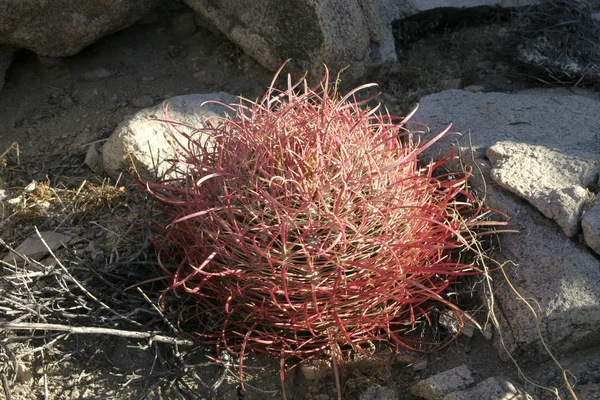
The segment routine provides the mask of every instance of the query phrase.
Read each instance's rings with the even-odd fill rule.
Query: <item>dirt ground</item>
[[[185,299],[171,299],[162,313],[154,309],[162,287],[158,268],[143,228],[121,222],[144,214],[151,206],[148,200],[89,170],[83,162],[88,145],[105,141],[126,116],[176,95],[224,91],[249,98],[261,96],[273,76],[222,36],[199,27],[192,33],[174,29],[171,22],[181,10],[162,10],[133,27],[104,38],[75,56],[62,59],[40,59],[30,52],[20,51],[6,75],[5,87],[0,93],[0,198],[0,258],[38,230],[67,234],[71,240],[53,256],[17,272],[4,269],[4,297],[0,302],[0,321],[50,323],[68,326],[108,328],[121,331],[158,332],[164,336],[175,337],[178,306],[191,308]],[[236,360],[213,361],[211,347],[178,345],[116,335],[38,330],[0,330],[0,371],[10,391],[0,393],[0,398],[25,399],[241,399],[280,398],[279,361],[262,356],[251,356],[245,363],[246,379],[245,392],[239,385]],[[540,84],[516,73],[516,69],[498,54],[497,39],[506,33],[506,22],[496,18],[473,26],[461,24],[420,35],[410,44],[399,48],[401,63],[397,71],[375,73],[368,79],[382,85],[382,100],[393,113],[406,113],[422,95],[449,88],[472,86],[471,90],[508,91]],[[464,364],[473,371],[476,382],[499,374],[519,380],[513,363],[502,362],[490,341],[477,331],[472,338],[464,336],[440,352],[429,355],[404,355],[383,363],[351,362],[344,371],[345,398],[356,399],[370,384],[394,385],[399,389],[400,399],[412,399],[407,389],[419,379]],[[288,374],[288,399],[335,399],[335,385],[327,374],[309,382],[298,367]],[[18,203],[8,202],[21,196]]]

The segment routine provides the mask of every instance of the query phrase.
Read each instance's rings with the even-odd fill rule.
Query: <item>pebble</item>
[[[484,338],[488,340],[491,340],[493,336],[493,327],[491,324],[487,324],[484,329],[483,334]]]
[[[470,370],[464,365],[452,369],[432,376],[426,379],[420,381],[411,387],[410,393],[414,396],[428,400],[439,400],[444,398],[447,394],[468,388],[474,385],[475,383]]]
[[[154,100],[151,96],[147,95],[140,95],[132,100],[132,105],[138,108],[144,108],[152,106],[154,104]]]
[[[84,73],[80,76],[82,80],[91,82],[93,81],[97,81],[113,76],[115,73],[105,68],[101,67],[94,70],[90,71]]]
[[[19,383],[25,383],[31,380],[32,378],[32,373],[30,369],[25,365],[19,362],[17,365],[16,377],[16,381]]]
[[[427,359],[422,359],[417,361],[412,365],[412,369],[415,371],[419,371],[423,370],[427,368],[428,363]]]

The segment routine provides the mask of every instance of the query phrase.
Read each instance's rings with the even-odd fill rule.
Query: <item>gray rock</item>
[[[84,163],[92,172],[97,173],[102,173],[102,159],[100,149],[101,147],[99,143],[94,143],[88,146],[85,157]]]
[[[6,70],[10,67],[14,56],[15,50],[13,47],[7,46],[0,46],[0,90],[2,90],[4,83],[4,78]]]
[[[359,400],[390,400],[397,399],[399,395],[398,391],[395,387],[391,386],[387,386],[373,385],[368,388],[360,395]]]
[[[162,103],[153,107],[140,111],[120,124],[102,148],[103,169],[111,178],[116,179],[125,170],[133,165],[142,178],[148,180],[154,180],[166,174],[169,166],[164,160],[174,157],[174,150],[165,138],[169,136],[169,126],[159,119],[165,119]],[[166,101],[168,108],[168,119],[175,122],[198,128],[205,127],[206,120],[210,118],[221,117],[231,112],[222,106],[210,103],[203,104],[207,101],[217,101],[226,104],[239,103],[239,99],[225,92],[208,94],[198,94],[174,97]],[[197,138],[203,144],[210,139],[207,135],[201,135]],[[185,146],[185,139],[177,134],[175,130],[171,129],[178,139],[183,141]],[[176,125],[177,128],[190,132],[190,130],[182,125]]]
[[[444,13],[473,9],[479,7],[515,7],[532,4],[534,0],[432,0],[428,1],[414,0],[334,0],[323,2],[312,0],[291,0],[284,2],[273,0],[244,0],[233,2],[226,0],[185,0],[187,4],[200,14],[200,24],[218,29],[264,67],[274,72],[287,59],[292,59],[294,67],[302,72],[309,71],[312,76],[320,77],[323,63],[333,70],[351,66],[347,73],[352,77],[361,76],[368,69],[397,62],[392,23],[397,20],[437,9]]]
[[[481,400],[500,399],[523,400],[532,400],[533,398],[527,393],[505,378],[501,377],[493,377],[485,380],[470,389],[451,393],[443,397],[443,400]]]
[[[507,141],[497,143],[487,150],[486,154],[492,166],[491,178],[503,188],[512,192],[528,201],[547,217],[557,222],[567,236],[572,237],[580,232],[581,215],[584,205],[589,204],[591,194],[586,188],[595,183],[600,173],[600,167],[598,161],[585,158],[566,155],[542,146]]]
[[[369,22],[363,9],[363,4],[373,9],[371,2],[363,0],[335,0],[324,2],[318,2],[311,0],[292,0],[284,2],[272,0],[242,0],[234,2],[223,0],[186,0],[187,4],[220,30],[231,40],[267,69],[274,71],[278,69],[286,59],[292,59],[294,68],[302,72],[309,71],[316,76],[321,74],[324,63],[334,70],[352,65],[348,73],[357,76],[362,75],[368,55],[369,42],[376,39],[369,30]]]
[[[70,236],[65,235],[58,233],[49,231],[40,232],[43,242],[37,234],[34,234],[29,237],[16,248],[15,251],[10,253],[4,257],[3,262],[10,264],[23,264],[24,260],[20,255],[25,256],[31,259],[40,261],[44,257],[49,254],[48,248],[53,251],[59,248],[64,244],[66,244],[71,240]]]
[[[490,179],[491,166],[485,155],[487,149],[501,140],[546,147],[565,155],[594,160],[600,152],[600,131],[596,116],[600,114],[600,103],[594,94],[586,91],[552,90],[547,89],[514,94],[496,93],[474,93],[456,90],[443,92],[423,97],[420,102],[421,107],[412,120],[427,122],[434,133],[453,123],[452,129],[462,131],[462,136],[452,135],[442,139],[424,153],[421,157],[426,160],[447,152],[453,141],[463,153],[463,161],[475,171],[471,183],[474,192],[485,199],[487,206],[505,213],[510,217],[511,228],[521,229],[521,234],[501,234],[501,251],[493,256],[500,262],[514,262],[505,265],[505,270],[514,286],[524,298],[532,300],[540,322],[541,334],[553,351],[560,354],[600,342],[600,302],[600,261],[584,246],[565,237],[561,229],[532,206],[511,193],[504,190]],[[547,356],[540,341],[534,317],[523,301],[519,300],[501,275],[497,275],[495,295],[501,330],[494,335],[495,345],[502,348],[501,337],[509,353],[521,351],[531,358],[539,358]]]
[[[81,49],[106,35],[128,27],[157,4],[157,0],[124,0],[120,1],[104,0],[57,0],[41,2],[37,0],[2,0],[0,4],[0,45],[5,44],[18,48],[25,48],[43,56],[69,56],[78,53]]]
[[[583,236],[586,244],[598,254],[600,254],[600,198],[597,198],[591,206],[584,213],[582,219]]]
[[[446,394],[468,388],[469,387],[475,384],[470,371],[464,364],[460,366],[420,381],[410,389],[410,393],[415,396],[429,400],[442,400]]]

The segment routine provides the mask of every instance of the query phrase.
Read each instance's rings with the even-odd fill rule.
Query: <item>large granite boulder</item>
[[[74,55],[86,46],[106,35],[125,28],[131,25],[156,5],[157,0],[39,0],[1,0],[0,5],[0,45],[8,45],[18,48],[26,48],[42,56],[67,56]]]
[[[463,153],[463,162],[473,167],[474,173],[471,183],[474,191],[486,199],[487,206],[509,215],[511,227],[521,230],[518,234],[501,235],[501,246],[496,258],[503,263],[512,284],[523,299],[528,299],[539,319],[539,330],[532,312],[499,274],[495,276],[497,312],[501,321],[504,343],[510,353],[524,352],[532,358],[541,358],[546,354],[538,334],[556,353],[561,354],[600,343],[600,260],[576,233],[580,232],[582,215],[588,206],[581,207],[577,201],[562,201],[558,193],[579,193],[592,203],[597,191],[598,165],[600,154],[600,126],[596,117],[600,114],[600,102],[594,93],[584,91],[574,92],[566,90],[535,90],[516,94],[494,93],[475,93],[453,90],[430,95],[421,99],[421,107],[413,119],[428,123],[433,131],[439,131],[452,122],[453,129],[462,132],[462,136],[450,136],[440,141],[423,156],[427,159],[447,150],[453,140]],[[597,230],[587,229],[588,236],[593,236]],[[588,237],[589,243],[597,243],[597,238]],[[501,348],[500,335],[496,335],[497,345]],[[567,214],[573,218],[560,218]]]
[[[267,69],[274,71],[287,59],[292,59],[292,66],[301,72],[308,71],[314,77],[322,76],[323,63],[335,70],[350,66],[345,76],[353,78],[361,76],[367,69],[397,62],[394,37],[392,30],[392,22],[422,13],[467,12],[472,9],[484,7],[516,7],[532,4],[534,0],[432,0],[428,1],[406,0],[330,0],[326,1],[308,0],[291,0],[287,1],[267,0],[185,0],[187,4],[195,10],[212,26],[223,32],[226,36]]]

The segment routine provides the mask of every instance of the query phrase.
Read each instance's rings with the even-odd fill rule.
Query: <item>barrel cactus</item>
[[[320,84],[311,88],[304,79],[294,83],[289,78],[285,89],[276,89],[274,81],[263,98],[256,101],[242,99],[238,105],[228,105],[232,115],[199,131],[180,133],[177,141],[170,137],[178,155],[173,161],[170,178],[161,182],[144,182],[144,188],[156,199],[160,213],[155,243],[161,260],[175,261],[175,267],[162,263],[173,291],[193,297],[199,325],[198,337],[241,360],[250,352],[265,352],[283,360],[305,360],[327,353],[335,365],[347,350],[364,352],[367,344],[384,341],[396,348],[414,348],[419,344],[405,334],[427,320],[431,309],[451,309],[460,322],[465,314],[445,296],[445,291],[461,275],[481,273],[472,263],[455,257],[460,250],[472,248],[478,239],[473,229],[483,224],[481,205],[467,190],[468,173],[448,173],[442,168],[449,158],[421,165],[419,155],[449,131],[424,136],[424,126],[368,106],[373,98],[358,100],[358,92],[371,86],[366,84],[342,96],[326,74]]]

